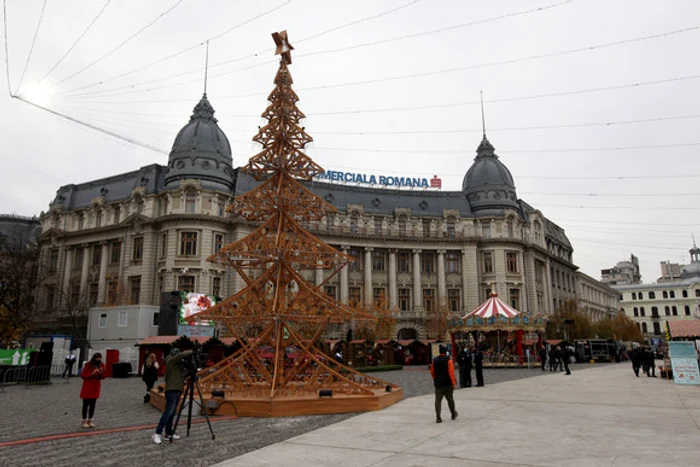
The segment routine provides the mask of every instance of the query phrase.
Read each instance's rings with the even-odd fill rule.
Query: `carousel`
[[[492,294],[487,301],[471,312],[460,318],[454,317],[448,320],[448,326],[453,348],[457,349],[465,347],[470,348],[478,347],[484,354],[484,366],[502,367],[528,365],[528,352],[531,357],[529,361],[533,362],[536,355],[535,351],[541,344],[545,328],[545,318],[527,313],[522,313],[500,300],[496,294]],[[538,344],[530,349],[525,349],[525,342],[535,342]]]

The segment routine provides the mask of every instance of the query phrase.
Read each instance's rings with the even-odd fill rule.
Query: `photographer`
[[[166,403],[166,407],[161,417],[155,432],[152,437],[155,444],[161,444],[163,429],[165,429],[165,439],[179,439],[179,436],[173,434],[173,421],[181,395],[184,390],[184,378],[183,359],[193,354],[193,351],[188,351],[180,352],[179,348],[174,347],[165,361],[165,382],[166,388],[165,393]]]

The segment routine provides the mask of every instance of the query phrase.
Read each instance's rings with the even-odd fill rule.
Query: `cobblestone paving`
[[[0,448],[0,466],[72,466],[78,464],[94,466],[207,466],[349,418],[352,414],[266,419],[244,418],[214,422],[215,441],[211,440],[206,424],[192,425],[191,436],[171,444],[155,445],[150,440],[151,430],[140,430],[43,442]],[[0,442],[19,440],[51,435],[80,432],[80,379],[74,378],[67,383],[57,378],[52,385],[27,388],[21,387],[10,387],[0,394]],[[102,396],[97,403],[95,418],[99,430],[157,424],[160,413],[149,405],[143,404],[144,384],[137,378],[123,379],[108,379],[103,382]],[[406,398],[433,392],[432,382],[426,367],[410,367],[402,371],[376,373],[375,377],[401,385]],[[486,385],[541,375],[540,369],[485,369],[484,373]],[[177,431],[184,436],[185,429],[182,425]],[[576,364],[572,371],[580,369]]]

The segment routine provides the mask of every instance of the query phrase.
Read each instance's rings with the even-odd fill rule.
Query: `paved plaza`
[[[629,364],[594,366],[584,371],[574,371],[570,377],[554,374],[455,392],[459,418],[439,424],[434,423],[433,398],[429,395],[411,398],[382,411],[364,414],[222,463],[218,467],[295,465],[340,466],[460,466],[683,466],[700,465],[700,386],[677,386],[661,378],[634,377]]]
[[[38,442],[0,448],[0,466],[74,466],[78,455],[86,465],[97,466],[182,465],[208,466],[352,417],[352,414],[264,419],[245,418],[213,422],[217,438],[212,442],[205,424],[193,425],[190,439],[184,439],[172,445],[156,446],[150,442],[151,428],[129,431],[118,431],[107,434]],[[73,378],[67,383],[57,378],[51,386],[25,387],[8,387],[0,396],[2,407],[2,422],[0,426],[0,443],[55,435],[85,433],[80,427],[80,378]],[[139,378],[111,379],[103,381],[102,397],[97,403],[95,420],[98,430],[117,430],[151,426],[157,423],[160,414],[155,409],[141,402],[145,387]],[[399,384],[408,398],[433,392],[432,382],[426,367],[408,367],[402,371],[375,373],[376,377]],[[513,369],[487,370],[485,374],[486,383],[490,384],[541,375],[541,370]]]

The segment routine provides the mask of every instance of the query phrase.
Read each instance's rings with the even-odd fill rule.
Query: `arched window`
[[[649,292],[649,299],[655,299],[655,292],[651,291],[653,292]]]
[[[645,311],[644,307],[640,307],[640,316],[643,317],[645,316]]]
[[[633,292],[632,295],[632,300],[636,300],[637,299],[637,295],[636,292]]]
[[[668,298],[668,293],[667,291],[663,291],[663,297],[664,299]]]
[[[642,325],[642,332],[645,334],[647,334],[648,329],[647,328],[647,323],[643,322]]]
[[[350,217],[350,228],[351,232],[356,233],[358,232],[359,218],[359,214],[355,212],[353,212]]]
[[[670,316],[670,310],[669,306],[665,306],[665,314],[666,316]]]
[[[542,226],[540,222],[536,220],[533,224],[535,235],[535,237],[538,241],[541,240],[542,234]]]
[[[639,292],[638,296],[639,300],[643,300],[643,293],[641,292]]]
[[[403,236],[404,235],[406,235],[407,227],[407,220],[405,216],[400,216],[398,219],[398,224],[399,234]]]
[[[654,335],[658,335],[657,336],[661,334],[660,324],[659,322],[655,322],[653,323]]]
[[[446,224],[446,231],[447,237],[452,238],[454,238],[456,234],[455,226],[455,222],[454,218],[448,218]]]
[[[677,316],[678,315],[678,311],[676,306],[672,306],[672,314],[673,316]]]
[[[195,213],[196,205],[197,195],[195,190],[188,190],[185,194],[185,213]]]
[[[687,290],[683,290],[682,293],[682,297],[684,298],[688,298],[688,292]]]
[[[669,293],[670,298],[675,298],[675,291],[671,290]]]
[[[639,316],[639,312],[637,307],[634,307],[633,310],[633,314],[636,318],[637,317]]]
[[[690,316],[691,312],[690,310],[690,306],[686,305],[684,308],[685,314],[686,316]]]
[[[652,317],[658,317],[658,308],[655,306],[651,308],[652,313]]]

